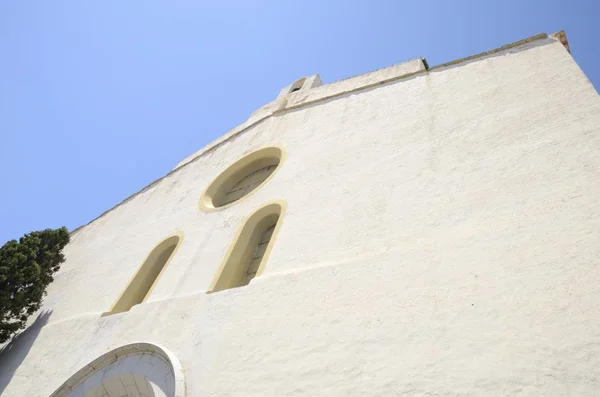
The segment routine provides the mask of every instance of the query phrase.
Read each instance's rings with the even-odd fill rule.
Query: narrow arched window
[[[283,213],[283,206],[279,203],[272,203],[258,210],[248,218],[238,232],[208,292],[213,292],[247,285],[254,278],[260,275],[264,269],[267,260],[280,226]]]
[[[278,219],[273,220],[274,223],[265,230],[262,234],[255,249],[253,254],[252,259],[249,265],[244,279],[241,285],[247,285],[256,275],[263,258],[266,250],[270,241]]]
[[[147,297],[162,271],[166,265],[171,259],[181,240],[180,236],[176,235],[168,238],[163,241],[154,248],[140,267],[112,308],[109,312],[104,313],[104,315],[109,315],[128,311],[135,305],[142,303]]]

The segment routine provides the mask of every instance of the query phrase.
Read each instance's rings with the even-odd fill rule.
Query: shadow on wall
[[[0,350],[0,396],[12,379],[17,369],[25,359],[41,330],[48,320],[51,315],[52,311],[42,311],[32,324],[22,332],[13,337],[11,341]]]

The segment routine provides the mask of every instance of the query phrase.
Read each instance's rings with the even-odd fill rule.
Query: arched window
[[[135,305],[142,303],[146,298],[155,284],[159,276],[166,265],[173,256],[181,240],[180,235],[175,235],[166,239],[156,246],[148,256],[129,283],[110,311],[103,314],[104,316],[128,311]]]
[[[208,292],[214,292],[246,285],[255,277],[261,274],[264,268],[276,236],[281,225],[285,205],[281,203],[273,203],[261,208],[249,217],[238,232],[226,255],[224,260]]]
[[[289,92],[292,93],[300,90],[304,84],[306,80],[306,78],[302,78],[298,80],[293,84],[292,85]]]

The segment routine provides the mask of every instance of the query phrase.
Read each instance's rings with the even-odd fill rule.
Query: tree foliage
[[[14,333],[24,328],[28,317],[40,308],[47,287],[53,280],[53,275],[57,272],[64,260],[62,250],[69,241],[69,234],[66,227],[56,229],[47,229],[26,234],[17,241],[13,240],[7,242],[0,249],[0,343],[7,341]]]

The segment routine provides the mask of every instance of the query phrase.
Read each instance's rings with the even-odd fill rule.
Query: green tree
[[[62,250],[69,241],[69,234],[66,227],[56,229],[47,229],[26,234],[17,241],[13,240],[7,242],[0,249],[0,343],[7,341],[14,333],[24,328],[28,317],[40,308],[47,287],[53,280],[53,275],[57,272],[64,260]]]

